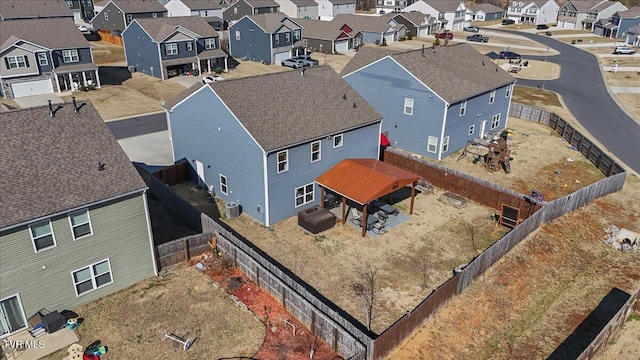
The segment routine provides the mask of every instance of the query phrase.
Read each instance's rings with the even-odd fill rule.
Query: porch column
[[[413,212],[414,203],[415,193],[415,188],[416,182],[413,182],[411,188],[411,194],[410,207],[409,214],[412,214]]]
[[[74,89],[74,84],[73,80],[72,75],[70,72],[68,75],[69,77],[70,85],[72,92]]]
[[[224,60],[225,66],[225,72],[228,72],[228,62],[227,60],[228,56],[225,56]]]
[[[99,88],[101,87],[100,80],[98,73],[98,70],[95,70],[95,73],[96,87]]]
[[[361,224],[362,228],[362,237],[365,237],[367,228],[367,214],[368,216],[367,210],[368,204],[364,204],[362,214],[363,212]]]
[[[324,208],[325,200],[325,192],[323,187],[320,187],[320,197],[321,207]]]
[[[201,64],[199,60],[197,62],[197,66],[199,74],[202,74]]]
[[[207,63],[208,73],[211,73],[211,59],[207,59]]]
[[[60,93],[61,91],[60,84],[60,80],[58,75],[54,73],[56,82],[57,93]]]
[[[86,75],[85,71],[82,71],[83,83],[86,87],[87,86],[87,82]]]

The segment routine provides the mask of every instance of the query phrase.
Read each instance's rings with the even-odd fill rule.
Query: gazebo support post
[[[342,196],[342,215],[341,219],[343,226],[346,222],[346,197]]]
[[[325,206],[325,191],[324,187],[320,187],[320,197],[321,207],[324,208]]]
[[[367,208],[368,204],[364,204],[362,213],[363,212],[361,224],[362,228],[362,237],[365,237],[367,228]]]
[[[415,188],[416,182],[413,182],[411,188],[411,192],[410,209],[409,214],[412,214],[413,212],[414,202],[415,192]]]

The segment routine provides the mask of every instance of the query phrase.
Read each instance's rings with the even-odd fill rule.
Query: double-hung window
[[[28,61],[26,57],[27,56],[21,55],[19,56],[7,56],[5,59],[7,69],[15,69],[24,68],[28,67]]]
[[[274,44],[279,44],[280,40],[280,34],[275,34],[274,37]]]
[[[79,62],[79,57],[77,49],[73,49],[71,50],[63,50],[62,52],[63,58],[63,62],[66,63]]]
[[[465,114],[466,112],[467,102],[466,100],[462,102],[460,106],[460,116],[466,115]]]
[[[285,32],[285,42],[287,42],[287,43],[291,41],[291,35],[288,31],[286,34]]]
[[[277,153],[277,173],[280,173],[288,171],[288,150],[284,150]]]
[[[213,38],[209,38],[204,40],[205,48],[205,49],[209,50],[211,49],[215,49],[216,47],[215,39]]]
[[[88,210],[85,209],[69,214],[69,220],[74,240],[80,239],[80,238],[91,235],[93,232]]]
[[[38,61],[40,66],[44,66],[48,65],[48,61],[47,54],[42,52],[37,54]]]
[[[30,226],[30,233],[35,251],[36,253],[46,249],[52,248],[57,246],[55,238],[50,220],[46,220],[34,224]]]
[[[468,135],[473,135],[475,132],[475,125],[471,125],[468,130]]]
[[[489,104],[493,104],[495,99],[496,90],[492,90],[490,93],[489,100]]]
[[[193,49],[193,43],[190,41],[186,43],[187,51],[192,51]]]
[[[84,294],[112,283],[113,281],[109,258],[72,272],[72,277],[74,284],[75,291],[77,296],[80,296]]]
[[[492,117],[491,125],[491,129],[495,129],[499,127],[500,123],[500,115],[502,114],[497,114]]]
[[[428,144],[427,151],[432,153],[436,153],[437,151],[438,138],[433,136],[429,136],[428,139]]]
[[[449,136],[445,136],[442,143],[442,151],[443,153],[448,151],[449,141],[450,137]]]
[[[513,88],[513,84],[511,84],[507,86],[505,94],[505,98],[509,98],[511,94]]]
[[[220,183],[220,188],[221,192],[225,195],[228,195],[228,188],[227,177],[221,174],[219,175]]]
[[[414,100],[409,98],[405,98],[404,103],[404,114],[407,115],[412,115],[413,113]]]
[[[170,43],[165,45],[166,54],[169,55],[174,55],[178,54],[178,45],[174,43]]]
[[[343,144],[343,134],[338,134],[340,135],[335,135],[333,138],[333,147],[336,148],[341,147]]]
[[[308,203],[314,201],[314,183],[311,183],[295,189],[295,206],[297,207]]]
[[[311,161],[312,163],[321,160],[321,141],[315,141],[311,143]]]

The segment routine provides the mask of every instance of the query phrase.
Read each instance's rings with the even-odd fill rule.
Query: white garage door
[[[420,28],[419,31],[418,37],[426,37],[428,34],[428,29],[426,28]]]
[[[52,81],[49,79],[45,80],[40,80],[27,82],[15,83],[11,84],[12,93],[14,98],[53,93],[53,88]]]
[[[388,33],[384,34],[384,39],[385,39],[387,44],[393,43],[394,41],[394,33]]]
[[[349,49],[349,40],[344,40],[342,41],[336,41],[335,44],[335,51],[339,53],[343,53],[348,51]]]
[[[575,27],[575,23],[569,22],[565,22],[563,28],[568,29],[574,29]]]
[[[287,59],[291,58],[291,52],[289,51],[285,52],[275,53],[274,56],[274,65],[280,65],[282,61]]]

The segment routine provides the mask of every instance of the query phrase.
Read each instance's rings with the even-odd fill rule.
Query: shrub
[[[216,69],[215,67],[214,71],[216,74],[220,74],[225,71],[221,68],[222,67],[216,66]]]
[[[407,31],[406,35],[406,39],[408,40],[412,40],[413,35],[412,35],[410,31]]]
[[[440,39],[436,38],[435,42],[434,40],[434,45],[440,45]]]
[[[397,40],[400,41],[405,41],[405,37],[401,37]]]
[[[387,43],[385,38],[384,37],[381,45],[382,46],[387,46]]]

